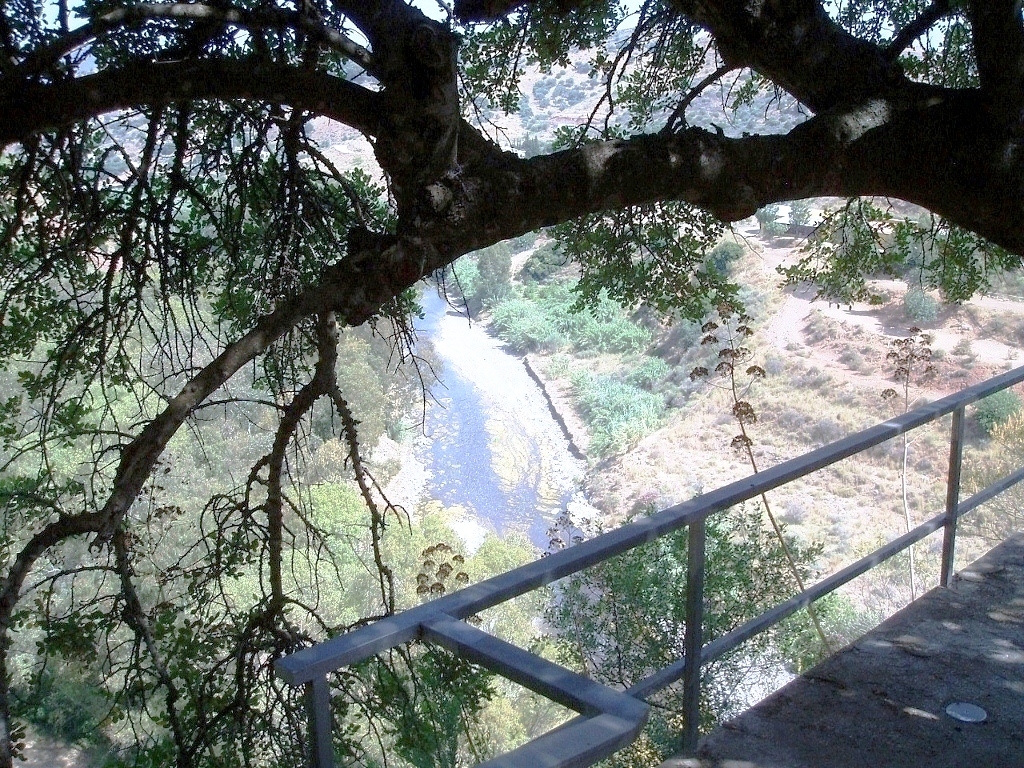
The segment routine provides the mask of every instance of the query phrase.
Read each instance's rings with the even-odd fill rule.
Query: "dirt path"
[[[814,355],[834,367],[847,367],[844,377],[855,384],[875,387],[887,381],[885,377],[851,369],[839,360],[839,350],[815,343],[807,337],[807,325],[815,313],[839,324],[852,333],[859,331],[875,339],[884,346],[893,340],[907,335],[911,323],[902,312],[902,297],[906,290],[905,282],[894,280],[871,281],[872,288],[891,297],[887,304],[881,307],[858,303],[848,306],[839,306],[815,299],[815,290],[811,285],[787,289],[784,304],[763,330],[770,345],[781,350],[813,349]],[[985,368],[999,368],[1024,363],[1024,350],[985,336],[985,329],[964,320],[965,312],[945,311],[946,321],[931,324],[924,330],[930,335],[932,350],[946,357],[968,342],[974,364]],[[964,304],[967,315],[976,310],[1014,318],[1011,322],[1024,322],[1024,303],[981,295]],[[775,277],[779,266],[795,260],[799,245],[780,247],[751,237],[750,244],[761,246],[760,259],[765,273]]]

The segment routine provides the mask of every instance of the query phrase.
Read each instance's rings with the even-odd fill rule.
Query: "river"
[[[548,547],[547,531],[556,515],[579,491],[586,463],[573,457],[568,440],[552,415],[537,383],[529,376],[521,359],[505,350],[501,341],[489,335],[483,326],[448,306],[432,287],[420,297],[426,316],[415,323],[419,337],[429,339],[442,364],[441,381],[430,390],[434,401],[427,408],[422,439],[417,440],[415,455],[427,471],[425,495],[457,510],[455,528],[472,549],[489,531],[503,536],[515,531],[526,535],[539,549]]]

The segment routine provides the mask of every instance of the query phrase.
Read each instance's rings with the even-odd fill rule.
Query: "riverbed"
[[[426,316],[414,323],[419,337],[430,341],[442,365],[439,382],[432,387],[423,427],[414,442],[413,456],[425,472],[422,496],[435,499],[456,512],[452,523],[469,548],[476,547],[486,534],[524,533],[540,549],[548,547],[548,530],[557,514],[579,491],[586,464],[573,456],[568,439],[553,416],[537,383],[529,375],[521,358],[513,354],[481,324],[449,306],[431,287],[420,297]]]

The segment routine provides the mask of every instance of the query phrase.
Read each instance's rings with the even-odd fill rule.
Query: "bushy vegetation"
[[[903,303],[905,313],[908,319],[915,323],[922,324],[929,324],[937,319],[939,311],[939,302],[920,287],[916,286],[909,289],[904,296]]]
[[[554,725],[530,692],[499,684],[490,674],[446,652],[415,643],[343,672],[344,682],[333,702],[347,761],[355,765],[383,765],[398,757],[401,765],[434,768],[472,764]],[[18,682],[18,714],[42,731],[64,741],[107,748],[115,755],[107,768],[172,765],[170,742],[157,722],[147,740],[135,748],[120,742],[125,710],[138,706],[132,699],[110,696],[103,681],[84,663],[94,633],[103,631],[97,615],[65,616],[41,630],[29,624],[24,630],[48,645],[50,663]],[[316,606],[320,620],[344,629],[362,621],[379,600],[377,575],[371,571],[374,554],[365,504],[354,482],[317,483],[295,500],[325,540],[333,542],[330,552],[317,544],[318,555],[330,563],[307,559],[299,541],[285,551],[295,566],[284,573],[285,585],[296,601]],[[471,556],[459,553],[459,538],[447,524],[451,514],[434,503],[415,516],[389,526],[379,544],[394,583],[397,609],[405,608],[534,559],[536,549],[522,537],[488,537]],[[535,634],[532,621],[543,609],[546,593],[539,591],[489,612],[482,620],[486,630],[527,646]],[[157,639],[174,632],[190,663],[175,662],[176,674],[202,690],[210,685],[204,666],[221,643],[218,637],[192,636],[188,625],[157,625]],[[252,615],[260,604],[261,584],[254,574],[239,569],[223,583],[221,599],[231,615]],[[315,627],[299,620],[293,631],[310,632]]]
[[[597,456],[605,456],[625,450],[646,434],[660,426],[665,407],[662,397],[610,376],[598,376],[584,370],[577,370],[570,374],[578,409],[589,427],[591,434],[590,450]]]
[[[519,278],[524,282],[546,282],[554,275],[564,268],[567,262],[567,258],[559,249],[556,242],[550,241],[538,247],[530,256],[519,271]]]
[[[1024,466],[1024,412],[1018,410],[1001,423],[992,426],[989,445],[968,454],[964,463],[963,490],[964,497],[978,492]],[[961,527],[962,533],[981,537],[987,546],[995,546],[1024,529],[1024,488],[1020,483],[1005,491],[964,518]]]
[[[643,389],[650,390],[670,373],[670,367],[663,359],[656,357],[645,357],[636,369],[628,374],[626,381],[630,384]]]
[[[1009,269],[989,277],[989,293],[1017,300],[1024,299],[1024,270],[1018,269]]]
[[[758,210],[755,214],[761,233],[768,236],[776,237],[785,233],[787,229],[787,224],[779,219],[780,207],[778,204],[770,204]]]
[[[75,668],[70,674],[48,669],[37,676],[31,685],[19,686],[15,692],[15,710],[18,716],[33,724],[37,729],[50,736],[69,743],[79,743],[106,746],[103,734],[97,732],[97,724],[101,723],[112,709],[111,697],[96,678],[80,668]]]
[[[797,200],[790,203],[790,221],[792,225],[803,226],[810,224],[813,211],[809,200]]]
[[[492,312],[492,324],[499,336],[518,352],[551,351],[567,348],[590,354],[613,352],[636,352],[648,347],[652,337],[650,331],[637,325],[628,318],[620,306],[606,297],[601,297],[597,303],[581,308],[577,306],[578,298],[566,284],[555,283],[518,289],[511,297],[494,305]]]
[[[687,533],[683,529],[564,580],[545,617],[557,634],[562,661],[614,688],[628,687],[679,658],[685,636]],[[792,595],[795,590],[786,555],[758,507],[740,507],[707,519],[705,606],[705,642],[725,634]],[[702,675],[701,728],[703,732],[746,705],[744,691],[764,677],[773,677],[781,665],[799,669],[822,654],[806,613],[801,613],[705,668]],[[642,738],[606,762],[616,768],[647,768],[670,756],[678,747],[678,736],[684,728],[681,683],[655,696],[650,720]],[[818,602],[818,612],[833,639],[842,642],[852,610],[838,597]],[[595,525],[564,516],[552,533],[558,548],[597,533]],[[787,540],[799,568],[807,575],[820,550]]]
[[[1006,422],[1013,416],[1021,411],[1022,403],[1021,398],[1011,390],[1007,389],[993,394],[977,403],[975,410],[975,416],[978,423],[986,434],[991,436],[996,428]]]
[[[745,248],[737,242],[732,240],[725,240],[712,248],[708,255],[708,264],[720,273],[725,275],[729,272],[731,265],[739,259],[745,253]]]

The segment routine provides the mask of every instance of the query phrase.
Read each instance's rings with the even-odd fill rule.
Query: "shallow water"
[[[417,452],[430,473],[425,495],[439,500],[447,507],[462,507],[465,515],[458,528],[465,539],[491,531],[504,535],[520,531],[542,550],[548,543],[547,531],[556,515],[579,489],[585,463],[573,457],[566,437],[555,421],[537,384],[528,374],[521,359],[505,350],[503,343],[445,303],[431,288],[420,298],[427,317],[415,323],[420,336],[430,340],[443,364],[442,381],[430,390],[437,402],[428,407],[424,429],[426,437]]]

